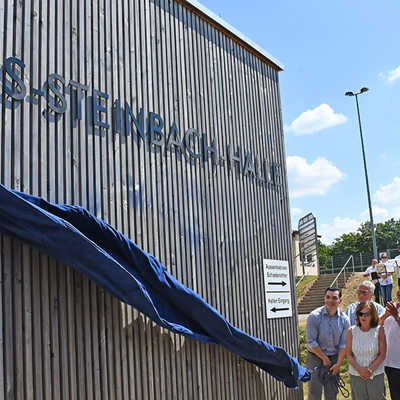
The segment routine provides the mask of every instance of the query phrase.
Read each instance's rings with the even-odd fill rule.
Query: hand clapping
[[[394,317],[394,318],[398,318],[399,314],[398,310],[397,310],[396,306],[393,301],[389,301],[386,305],[386,313],[388,313]]]

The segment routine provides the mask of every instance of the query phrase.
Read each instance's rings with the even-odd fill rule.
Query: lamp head
[[[350,91],[349,91],[345,93],[345,96],[354,96],[354,93]]]
[[[360,93],[363,93],[368,91],[369,89],[367,87],[363,87],[360,89]]]

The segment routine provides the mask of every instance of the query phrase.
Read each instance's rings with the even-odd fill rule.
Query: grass
[[[311,287],[315,280],[317,280],[318,276],[305,276],[296,288],[296,294],[298,301],[298,303],[302,296],[303,297],[310,287]],[[296,282],[297,284],[297,279]]]
[[[343,300],[341,305],[341,309],[345,310],[350,303],[357,301],[356,291],[358,284],[365,280],[362,274],[355,274],[349,281],[343,291]],[[302,366],[306,364],[306,347],[305,349],[306,341],[306,321],[299,321],[299,334],[301,354],[300,358]],[[346,358],[341,367],[341,375],[346,384],[346,388],[350,391],[350,384],[348,370],[348,362]],[[397,289],[397,281],[398,283],[397,273],[393,275],[394,285],[393,293],[396,293]],[[303,384],[304,399],[307,399],[308,393],[308,384]],[[386,380],[386,398],[389,400],[391,399],[387,383]],[[346,400],[339,391],[338,400]],[[397,300],[395,296],[394,298],[395,302]]]

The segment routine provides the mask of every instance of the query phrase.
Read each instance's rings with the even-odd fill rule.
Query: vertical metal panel
[[[0,5],[0,65],[7,57],[16,56],[25,62],[24,81],[29,97],[33,88],[42,89],[50,73],[58,73],[67,83],[72,80],[90,87],[83,94],[81,119],[74,119],[71,113],[73,92],[66,90],[67,111],[54,123],[54,113],[45,119],[46,99],[39,95],[37,105],[27,100],[12,103],[6,98],[1,81],[2,101],[0,108],[0,181],[5,185],[43,196],[49,200],[83,205],[131,238],[139,245],[159,258],[178,279],[199,293],[239,328],[298,354],[297,319],[266,320],[262,258],[287,259],[291,263],[290,223],[279,93],[278,72],[258,55],[180,0],[130,0],[72,1],[68,7],[63,2],[31,0],[20,2],[5,0]],[[301,397],[252,365],[219,347],[195,342],[160,328],[129,306],[120,303],[102,289],[67,267],[5,236],[0,237],[0,398],[9,399],[244,399],[293,399]],[[141,107],[148,127],[148,112],[155,112],[163,118],[165,141],[174,121],[182,139],[188,127],[206,135],[208,145],[214,138],[223,160],[216,166],[211,159],[192,160],[178,151],[142,142],[133,123],[128,134],[123,113],[120,131],[114,131],[113,104],[117,98],[124,111],[126,102],[138,118]],[[228,143],[241,149],[243,159],[249,151],[253,157],[282,164],[282,187],[275,188],[261,184],[254,178],[229,168],[226,154]],[[107,93],[106,111],[100,117],[111,129],[93,126],[93,103],[96,99],[95,90]]]

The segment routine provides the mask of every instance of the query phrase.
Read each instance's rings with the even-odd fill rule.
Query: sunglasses
[[[366,313],[360,312],[356,313],[359,315],[357,316],[364,317],[368,317],[370,316],[370,312],[364,312]]]

